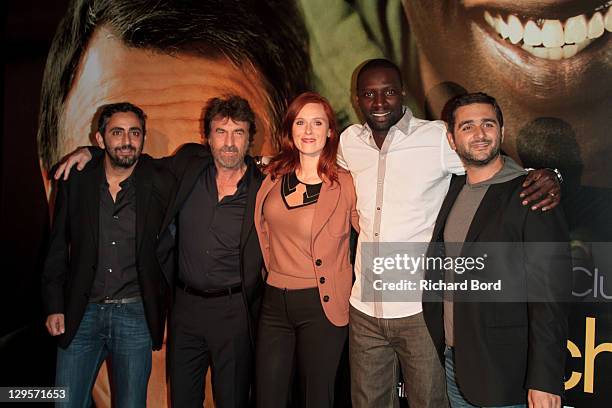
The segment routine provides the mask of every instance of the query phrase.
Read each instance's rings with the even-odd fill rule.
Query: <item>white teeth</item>
[[[604,24],[605,28],[608,32],[612,32],[612,7],[610,7],[607,12],[604,19]]]
[[[563,49],[560,47],[554,47],[548,49],[548,59],[555,60],[559,60],[563,58]]]
[[[544,24],[542,28],[542,42],[545,47],[561,47],[564,43],[564,37],[562,23],[558,20],[545,20]]]
[[[577,51],[579,52],[581,51],[589,45],[593,40],[589,39],[585,39],[585,40],[577,44]]]
[[[567,59],[572,57],[585,48],[594,40],[602,36],[607,31],[612,33],[612,1],[608,1],[600,10],[594,12],[590,19],[584,14],[568,18],[563,24],[560,20],[537,20],[541,25],[532,19],[523,24],[518,16],[510,14],[506,19],[500,15],[494,16],[488,11],[484,11],[484,20],[504,39],[519,46],[529,53],[539,58],[554,60]]]
[[[534,47],[533,50],[533,55],[540,58],[548,58],[548,49],[547,49],[543,47]]]
[[[515,15],[510,15],[508,19],[509,38],[512,43],[515,44],[519,43],[523,37],[523,33],[524,31],[523,26],[519,19]]]
[[[602,14],[600,12],[596,12],[593,16],[589,22],[588,27],[588,38],[595,39],[603,35],[604,31],[604,23]]]
[[[562,48],[563,50],[563,58],[566,59],[573,57],[578,51],[577,45],[573,44],[567,44]]]
[[[585,15],[581,15],[579,16],[571,17],[566,21],[565,28],[565,43],[570,44],[575,44],[585,40],[587,36],[587,28],[588,24]]]
[[[529,20],[525,26],[524,33],[524,43],[531,46],[536,46],[542,44],[542,34],[540,29],[535,22]]]
[[[496,28],[499,34],[505,39],[509,37],[509,30],[508,26],[504,20],[500,17],[498,17],[496,21]]]
[[[485,11],[484,14],[484,18],[485,20],[490,26],[495,27],[495,18],[487,11]]]

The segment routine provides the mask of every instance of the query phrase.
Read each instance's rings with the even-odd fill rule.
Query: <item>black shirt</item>
[[[133,174],[120,184],[121,189],[117,195],[114,203],[105,176],[100,186],[99,226],[98,262],[89,302],[99,302],[104,299],[118,299],[139,296],[140,292],[136,264],[136,198]]]
[[[246,172],[238,184],[236,192],[232,195],[223,197],[219,202],[216,181],[216,167],[212,162],[200,175],[180,211],[178,218],[179,278],[186,285],[200,290],[223,289],[240,284],[240,237],[248,193],[248,181],[255,166],[249,162]]]

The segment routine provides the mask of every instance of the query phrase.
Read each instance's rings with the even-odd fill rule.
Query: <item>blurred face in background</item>
[[[272,155],[274,151],[271,132],[272,122],[268,112],[269,96],[265,90],[261,74],[253,68],[249,70],[238,68],[224,57],[206,57],[181,53],[169,55],[149,50],[127,47],[104,26],[97,29],[81,59],[70,91],[64,105],[64,111],[59,130],[60,156],[65,155],[80,146],[93,144],[92,120],[98,107],[105,104],[127,100],[147,111],[147,143],[144,151],[155,157],[169,155],[186,142],[202,142],[201,122],[203,104],[210,98],[227,94],[239,95],[249,101],[257,119],[258,132],[252,148],[255,155]]]
[[[582,184],[612,187],[612,143],[608,130],[612,124],[612,13],[610,4],[600,0],[571,1],[566,0],[444,0],[433,2],[425,0],[402,0],[419,52],[419,66],[424,96],[442,83],[455,83],[469,92],[482,91],[495,96],[506,114],[504,150],[523,161],[551,164],[568,160],[568,146],[578,145],[569,160],[579,160],[584,166]],[[446,100],[431,101],[431,111],[438,115]]]

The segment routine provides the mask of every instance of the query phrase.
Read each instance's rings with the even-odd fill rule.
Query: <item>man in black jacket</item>
[[[263,287],[261,275],[263,260],[253,220],[256,194],[264,177],[252,158],[246,154],[256,132],[254,113],[246,100],[237,96],[230,96],[225,98],[212,98],[206,105],[203,127],[210,149],[193,143],[183,145],[175,155],[156,161],[171,171],[178,182],[160,231],[157,252],[162,269],[171,286],[176,288],[170,321],[169,364],[172,403],[174,407],[202,406],[204,398],[203,380],[208,367],[212,367],[214,400],[218,407],[242,407],[248,404],[251,389],[255,329]],[[56,175],[69,174],[71,167],[78,162],[79,168],[91,158],[90,153],[95,157],[102,153],[97,149],[79,149],[61,166]]]
[[[448,140],[465,165],[467,176],[455,176],[437,218],[428,257],[441,256],[474,265],[484,265],[467,272],[457,263],[446,270],[430,270],[426,272],[432,283],[444,283],[444,302],[435,302],[435,293],[425,294],[423,307],[426,323],[446,368],[447,392],[452,407],[501,406],[560,407],[563,384],[565,349],[567,338],[567,303],[571,290],[571,266],[568,229],[561,208],[535,212],[521,206],[518,199],[526,172],[510,158],[499,153],[503,135],[503,115],[494,98],[481,93],[458,96],[447,104]]]
[[[254,332],[262,290],[262,256],[253,220],[256,195],[263,177],[252,158],[246,154],[255,134],[255,116],[247,101],[236,96],[208,100],[203,126],[210,152],[200,145],[186,144],[171,160],[173,170],[179,181],[178,189],[163,223],[158,250],[159,260],[168,278],[173,279],[176,289],[170,324],[170,366],[171,398],[174,407],[202,406],[204,397],[203,381],[208,366],[212,367],[214,401],[217,407],[243,407],[248,405],[252,376]]]
[[[141,109],[129,103],[116,103],[104,107],[101,111],[96,138],[105,153],[88,164],[85,169],[67,180],[59,182],[49,249],[43,273],[43,295],[47,316],[46,326],[50,334],[58,337],[56,385],[69,387],[69,406],[84,406],[89,404],[91,388],[101,364],[109,356],[112,363],[114,398],[118,406],[145,406],[148,380],[151,369],[151,349],[158,350],[162,345],[166,310],[167,284],[155,255],[158,234],[175,184],[173,175],[142,152],[146,134],[145,115]]]

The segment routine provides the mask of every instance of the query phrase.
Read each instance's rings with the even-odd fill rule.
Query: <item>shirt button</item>
[[[324,284],[326,280],[325,277],[320,277],[319,282],[322,284]]]
[[[325,302],[328,302],[329,301],[329,297],[330,296],[326,295],[323,297],[323,301]]]
[[[120,217],[116,215],[113,216],[114,219],[118,219]]]
[[[116,245],[116,241],[112,241],[111,244],[112,245]]]
[[[381,209],[381,207],[377,207],[377,210],[380,211]]]
[[[373,234],[377,237],[379,236],[379,233],[377,233]]]
[[[112,269],[110,267],[108,270],[109,273],[112,273]]]
[[[317,266],[321,266],[322,264],[322,260],[320,259],[316,259],[315,264]]]

